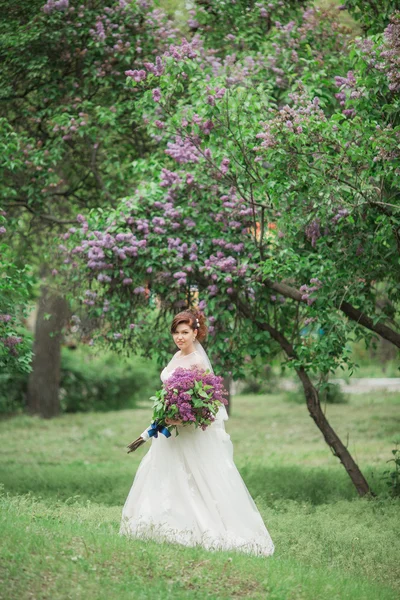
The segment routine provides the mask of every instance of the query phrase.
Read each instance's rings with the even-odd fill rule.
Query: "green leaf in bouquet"
[[[195,408],[199,408],[204,406],[204,402],[199,398],[195,398],[193,401],[193,405]]]

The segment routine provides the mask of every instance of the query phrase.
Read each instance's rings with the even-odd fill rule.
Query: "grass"
[[[304,406],[285,402],[285,394],[234,397],[234,411],[227,425],[235,450],[235,461],[262,514],[276,546],[274,557],[260,558],[233,552],[208,552],[203,549],[129,539],[118,535],[121,511],[138,465],[147,450],[146,446],[133,455],[126,455],[124,446],[146,427],[150,413],[148,405],[141,405],[138,409],[107,413],[67,414],[51,421],[20,415],[0,422],[2,445],[0,468],[1,496],[0,600],[48,599],[52,600],[90,598],[96,599],[221,599],[241,598],[275,600],[395,599],[400,595],[398,555],[400,548],[399,521],[399,500],[389,497],[381,477],[395,440],[399,440],[398,413],[400,398],[398,394],[352,396],[348,405],[328,405],[327,417],[349,448],[378,496],[371,500],[359,498],[344,470],[330,452]]]

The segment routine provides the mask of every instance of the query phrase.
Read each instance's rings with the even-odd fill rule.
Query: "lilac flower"
[[[161,173],[161,179],[160,186],[163,187],[172,187],[173,185],[177,185],[181,183],[181,179],[179,175],[176,173],[165,168],[162,168]]]
[[[173,158],[179,163],[187,163],[192,162],[197,163],[199,160],[200,154],[197,148],[191,141],[187,139],[183,140],[180,136],[175,136],[175,142],[167,142],[167,148],[164,152],[169,155]]]
[[[157,56],[156,59],[156,63],[154,64],[147,62],[144,63],[145,68],[150,72],[157,76],[161,76],[163,74],[164,70],[164,66],[162,65],[162,61],[161,57]]]
[[[186,369],[181,367],[177,368],[164,384],[163,389],[155,395],[160,399],[164,405],[160,410],[159,406],[154,410],[153,417],[154,421],[165,421],[168,417],[191,423],[204,430],[209,424],[215,420],[215,416],[220,406],[227,404],[226,396],[227,392],[223,386],[223,378],[203,370],[201,367],[194,365],[191,369]]]
[[[320,224],[320,219],[316,218],[307,226],[305,232],[308,239],[311,240],[311,244],[314,248],[316,245],[317,240],[321,237]]]
[[[126,72],[125,70],[125,75],[134,79],[136,82],[140,82],[146,79],[147,73],[143,70],[127,70]]]
[[[158,88],[156,88],[152,90],[152,96],[154,101],[156,102],[160,102],[161,98],[161,90]]]
[[[226,174],[228,171],[230,160],[229,158],[224,158],[221,163],[220,167],[220,171],[224,174]]]
[[[335,224],[341,219],[348,216],[350,213],[350,211],[349,210],[344,208],[340,208],[331,220],[332,223]]]
[[[11,348],[17,344],[21,343],[22,341],[22,337],[12,336],[10,336],[6,338],[1,338],[1,340],[6,347]]]
[[[306,318],[304,322],[305,327],[306,326],[313,322],[315,322],[317,320],[316,317],[309,317],[311,318]]]
[[[55,10],[62,11],[66,11],[69,7],[69,0],[48,0],[46,4],[42,7],[42,11],[46,14],[50,14]]]

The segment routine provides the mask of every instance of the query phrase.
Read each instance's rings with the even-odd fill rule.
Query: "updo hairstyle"
[[[206,338],[207,334],[207,327],[205,323],[205,317],[203,313],[198,310],[194,309],[188,309],[177,314],[174,318],[171,325],[171,333],[175,333],[177,328],[179,324],[187,324],[194,330],[198,330],[196,339],[201,342]],[[197,327],[196,322],[197,320],[200,326],[201,327]]]

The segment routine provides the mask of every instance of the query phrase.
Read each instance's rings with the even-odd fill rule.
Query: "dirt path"
[[[332,379],[331,382],[340,384],[343,391],[344,392],[355,394],[361,394],[373,391],[400,392],[400,378],[360,378],[362,379],[353,378],[348,382],[342,379]]]

